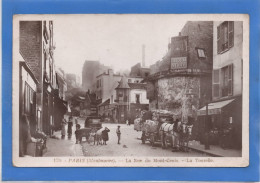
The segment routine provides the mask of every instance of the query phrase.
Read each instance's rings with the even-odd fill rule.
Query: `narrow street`
[[[183,152],[171,152],[171,149],[161,149],[159,142],[154,148],[147,142],[143,145],[140,139],[141,133],[134,130],[134,125],[128,126],[125,124],[120,124],[121,128],[121,144],[117,144],[117,140],[116,129],[119,124],[114,124],[102,123],[103,127],[106,127],[110,129],[109,136],[109,140],[106,145],[93,145],[93,142],[89,143],[83,140],[82,144],[82,149],[84,156],[147,156],[147,157],[151,156],[158,157],[158,156],[165,157],[202,157],[207,155],[205,155],[197,152],[191,151],[187,153]],[[82,119],[79,122],[82,128],[84,126],[84,122]]]

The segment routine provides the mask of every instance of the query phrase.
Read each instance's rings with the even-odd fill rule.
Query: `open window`
[[[218,54],[220,54],[228,50],[232,47],[234,46],[234,22],[232,21],[225,21],[217,27],[217,50]]]

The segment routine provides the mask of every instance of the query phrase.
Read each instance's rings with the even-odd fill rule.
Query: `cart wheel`
[[[165,148],[166,150],[168,148],[167,139],[166,135],[164,138],[164,142]]]
[[[151,134],[150,137],[150,141],[152,148],[154,146],[155,142],[154,135]]]
[[[161,144],[162,149],[166,148],[165,147],[164,134],[162,132],[161,136],[161,140],[160,138]]]

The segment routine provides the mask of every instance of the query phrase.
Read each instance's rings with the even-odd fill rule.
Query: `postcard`
[[[249,165],[249,16],[245,14],[79,14],[44,14],[38,15],[25,14],[13,16],[13,116],[13,145],[13,166],[20,167],[245,167]]]

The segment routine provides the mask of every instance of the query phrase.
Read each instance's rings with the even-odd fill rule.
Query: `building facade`
[[[211,100],[211,81],[213,57],[212,53],[213,47],[213,22],[208,21],[198,21],[192,22],[188,21],[184,26],[178,36],[170,38],[172,39],[168,46],[168,51],[161,61],[159,61],[150,67],[150,76],[146,79],[147,83],[147,96],[149,100],[149,109],[152,110],[159,109],[172,111],[175,115],[173,117],[178,118],[187,123],[189,116],[196,120],[196,112],[203,104],[203,100]]]
[[[66,107],[63,104],[64,101],[59,98],[59,88],[57,82],[57,76],[55,66],[54,52],[55,48],[54,44],[53,21],[20,21],[19,26],[19,51],[21,55],[25,62],[31,70],[33,74],[39,83],[37,84],[36,101],[36,116],[37,122],[36,128],[50,136],[55,128],[56,121],[58,122],[58,118],[56,120],[58,108],[57,102],[61,100],[60,103],[65,107],[60,109],[64,111]]]
[[[95,82],[96,80],[96,87],[95,91],[97,99],[102,99],[102,103],[103,102],[112,97],[113,98],[115,99],[115,89],[118,85],[118,82],[121,80],[122,76],[114,73],[112,69],[109,69],[108,71],[97,76]]]
[[[236,148],[240,149],[242,145],[242,107],[243,73],[243,23],[238,21],[226,21],[222,22],[214,22],[213,29],[213,57],[212,90],[212,102],[208,106],[208,131],[214,130],[220,133],[224,130],[229,128],[233,130],[230,133],[230,138],[232,142],[230,145],[231,148]],[[198,111],[198,116],[202,118],[207,116],[205,106]],[[217,144],[221,140],[219,135],[215,140]]]

